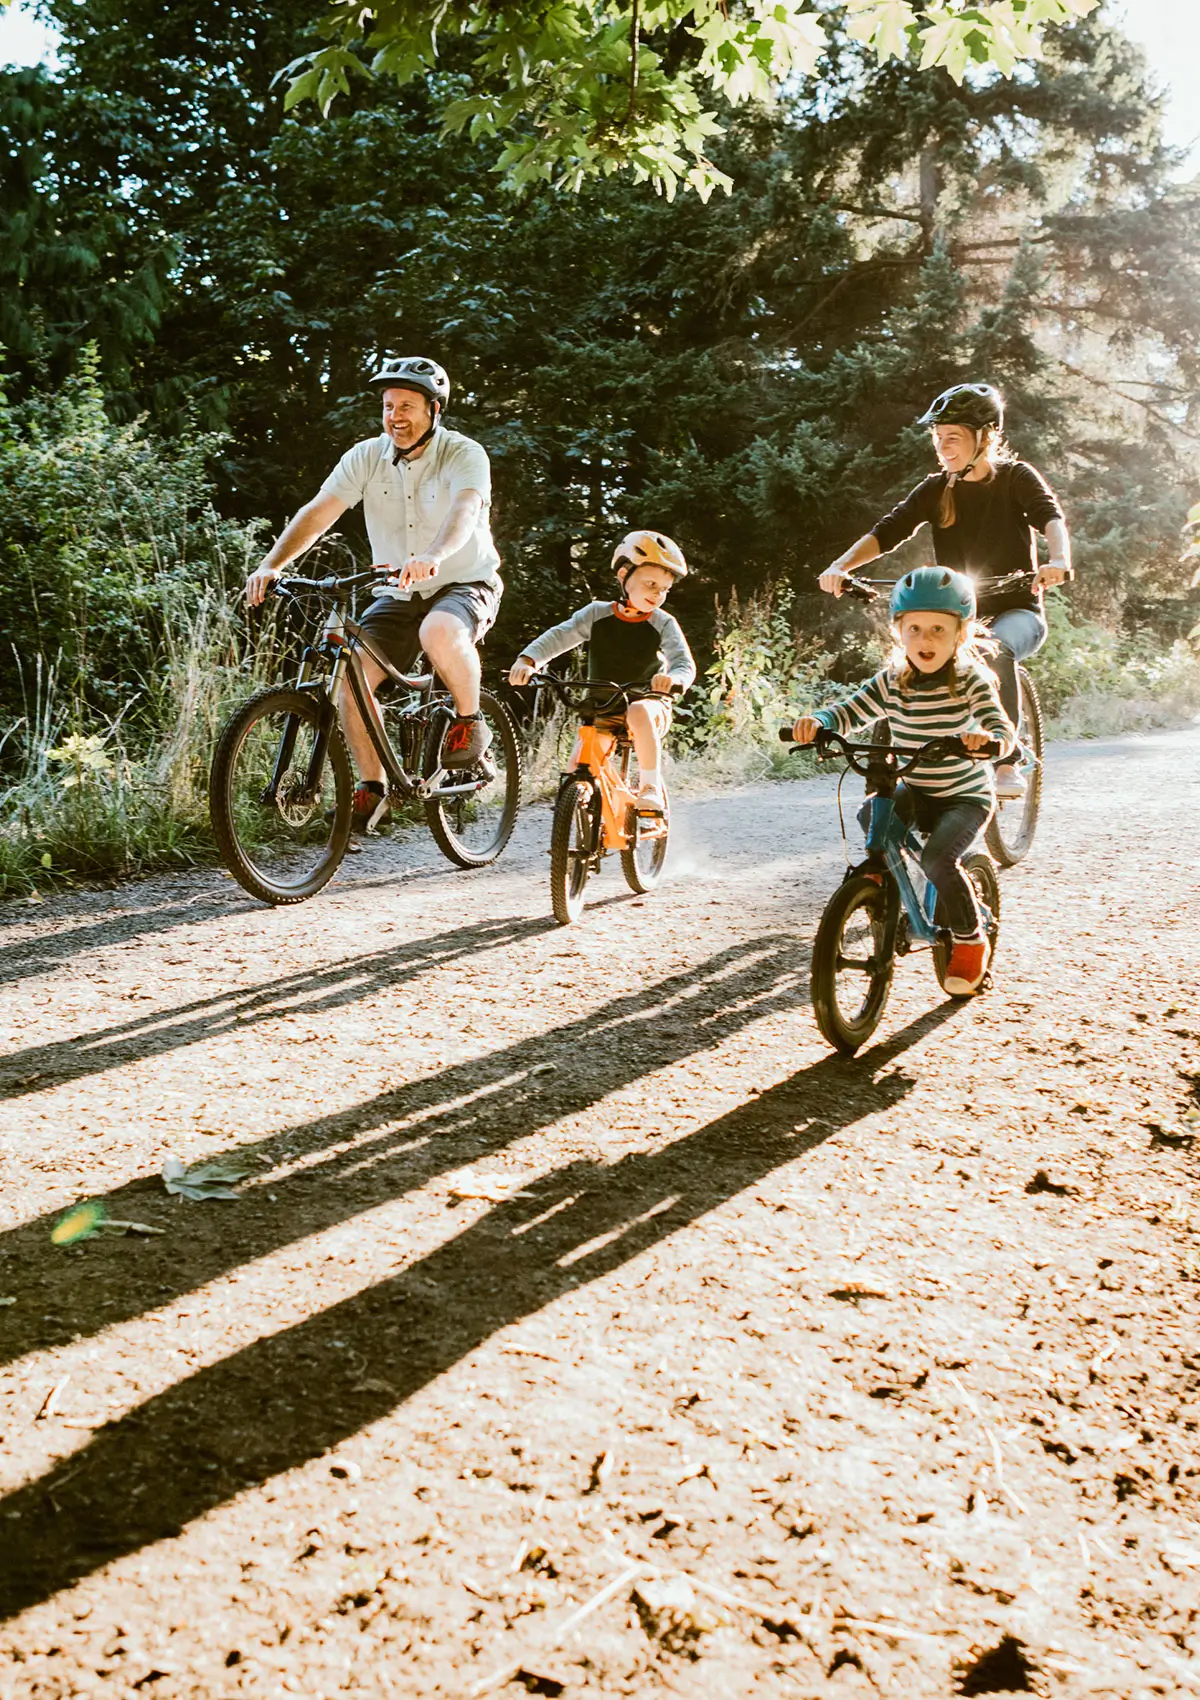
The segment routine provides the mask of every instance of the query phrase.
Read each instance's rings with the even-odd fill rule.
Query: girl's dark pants
[[[919,860],[923,871],[941,897],[944,919],[956,936],[967,938],[980,932],[982,921],[972,884],[960,867],[960,860],[981,833],[990,818],[991,808],[985,804],[951,797],[938,797],[900,782],[896,788],[895,805],[901,816],[927,837]]]

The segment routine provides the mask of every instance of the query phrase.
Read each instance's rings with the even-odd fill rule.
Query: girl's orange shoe
[[[954,940],[943,983],[945,991],[952,996],[962,997],[972,995],[980,989],[987,970],[989,953],[988,943],[982,938],[967,940]]]

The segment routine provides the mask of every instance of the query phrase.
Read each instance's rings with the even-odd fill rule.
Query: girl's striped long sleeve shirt
[[[945,669],[902,690],[892,666],[880,671],[843,701],[816,712],[813,717],[825,727],[847,737],[881,719],[888,720],[892,745],[904,759],[932,739],[980,731],[1008,745],[1015,733],[1001,705],[994,677],[981,663],[958,665],[953,691]],[[919,763],[904,781],[933,795],[992,805],[995,798],[991,764],[962,757]]]

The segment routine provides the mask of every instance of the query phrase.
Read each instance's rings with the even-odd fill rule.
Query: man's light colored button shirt
[[[386,434],[359,442],[346,452],[322,486],[320,494],[335,496],[349,507],[362,503],[373,563],[399,569],[409,557],[420,556],[433,546],[456,495],[472,489],[482,497],[482,506],[473,532],[463,547],[443,560],[435,577],[421,582],[418,593],[424,598],[449,585],[459,583],[499,583],[499,559],[490,530],[491,477],[487,453],[479,442],[439,426],[421,457],[396,464],[394,446]],[[407,600],[414,592],[390,589],[388,593]]]

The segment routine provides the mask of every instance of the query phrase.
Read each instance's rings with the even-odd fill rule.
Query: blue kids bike
[[[840,755],[866,782],[868,795],[863,815],[866,833],[866,859],[849,870],[824,909],[813,948],[810,989],[820,1033],[839,1051],[852,1056],[872,1035],[882,1019],[891,988],[896,957],[930,947],[939,984],[944,984],[951,948],[951,935],[940,914],[938,894],[918,865],[923,841],[895,806],[896,784],[919,763],[967,755],[980,760],[997,760],[1001,748],[997,743],[969,752],[957,737],[932,740],[904,760],[889,745],[851,743],[832,731],[822,730],[811,746],[819,755]],[[974,885],[993,959],[999,936],[1000,892],[994,863],[982,849],[964,855],[961,868]],[[779,730],[782,742],[793,743],[791,727]]]

